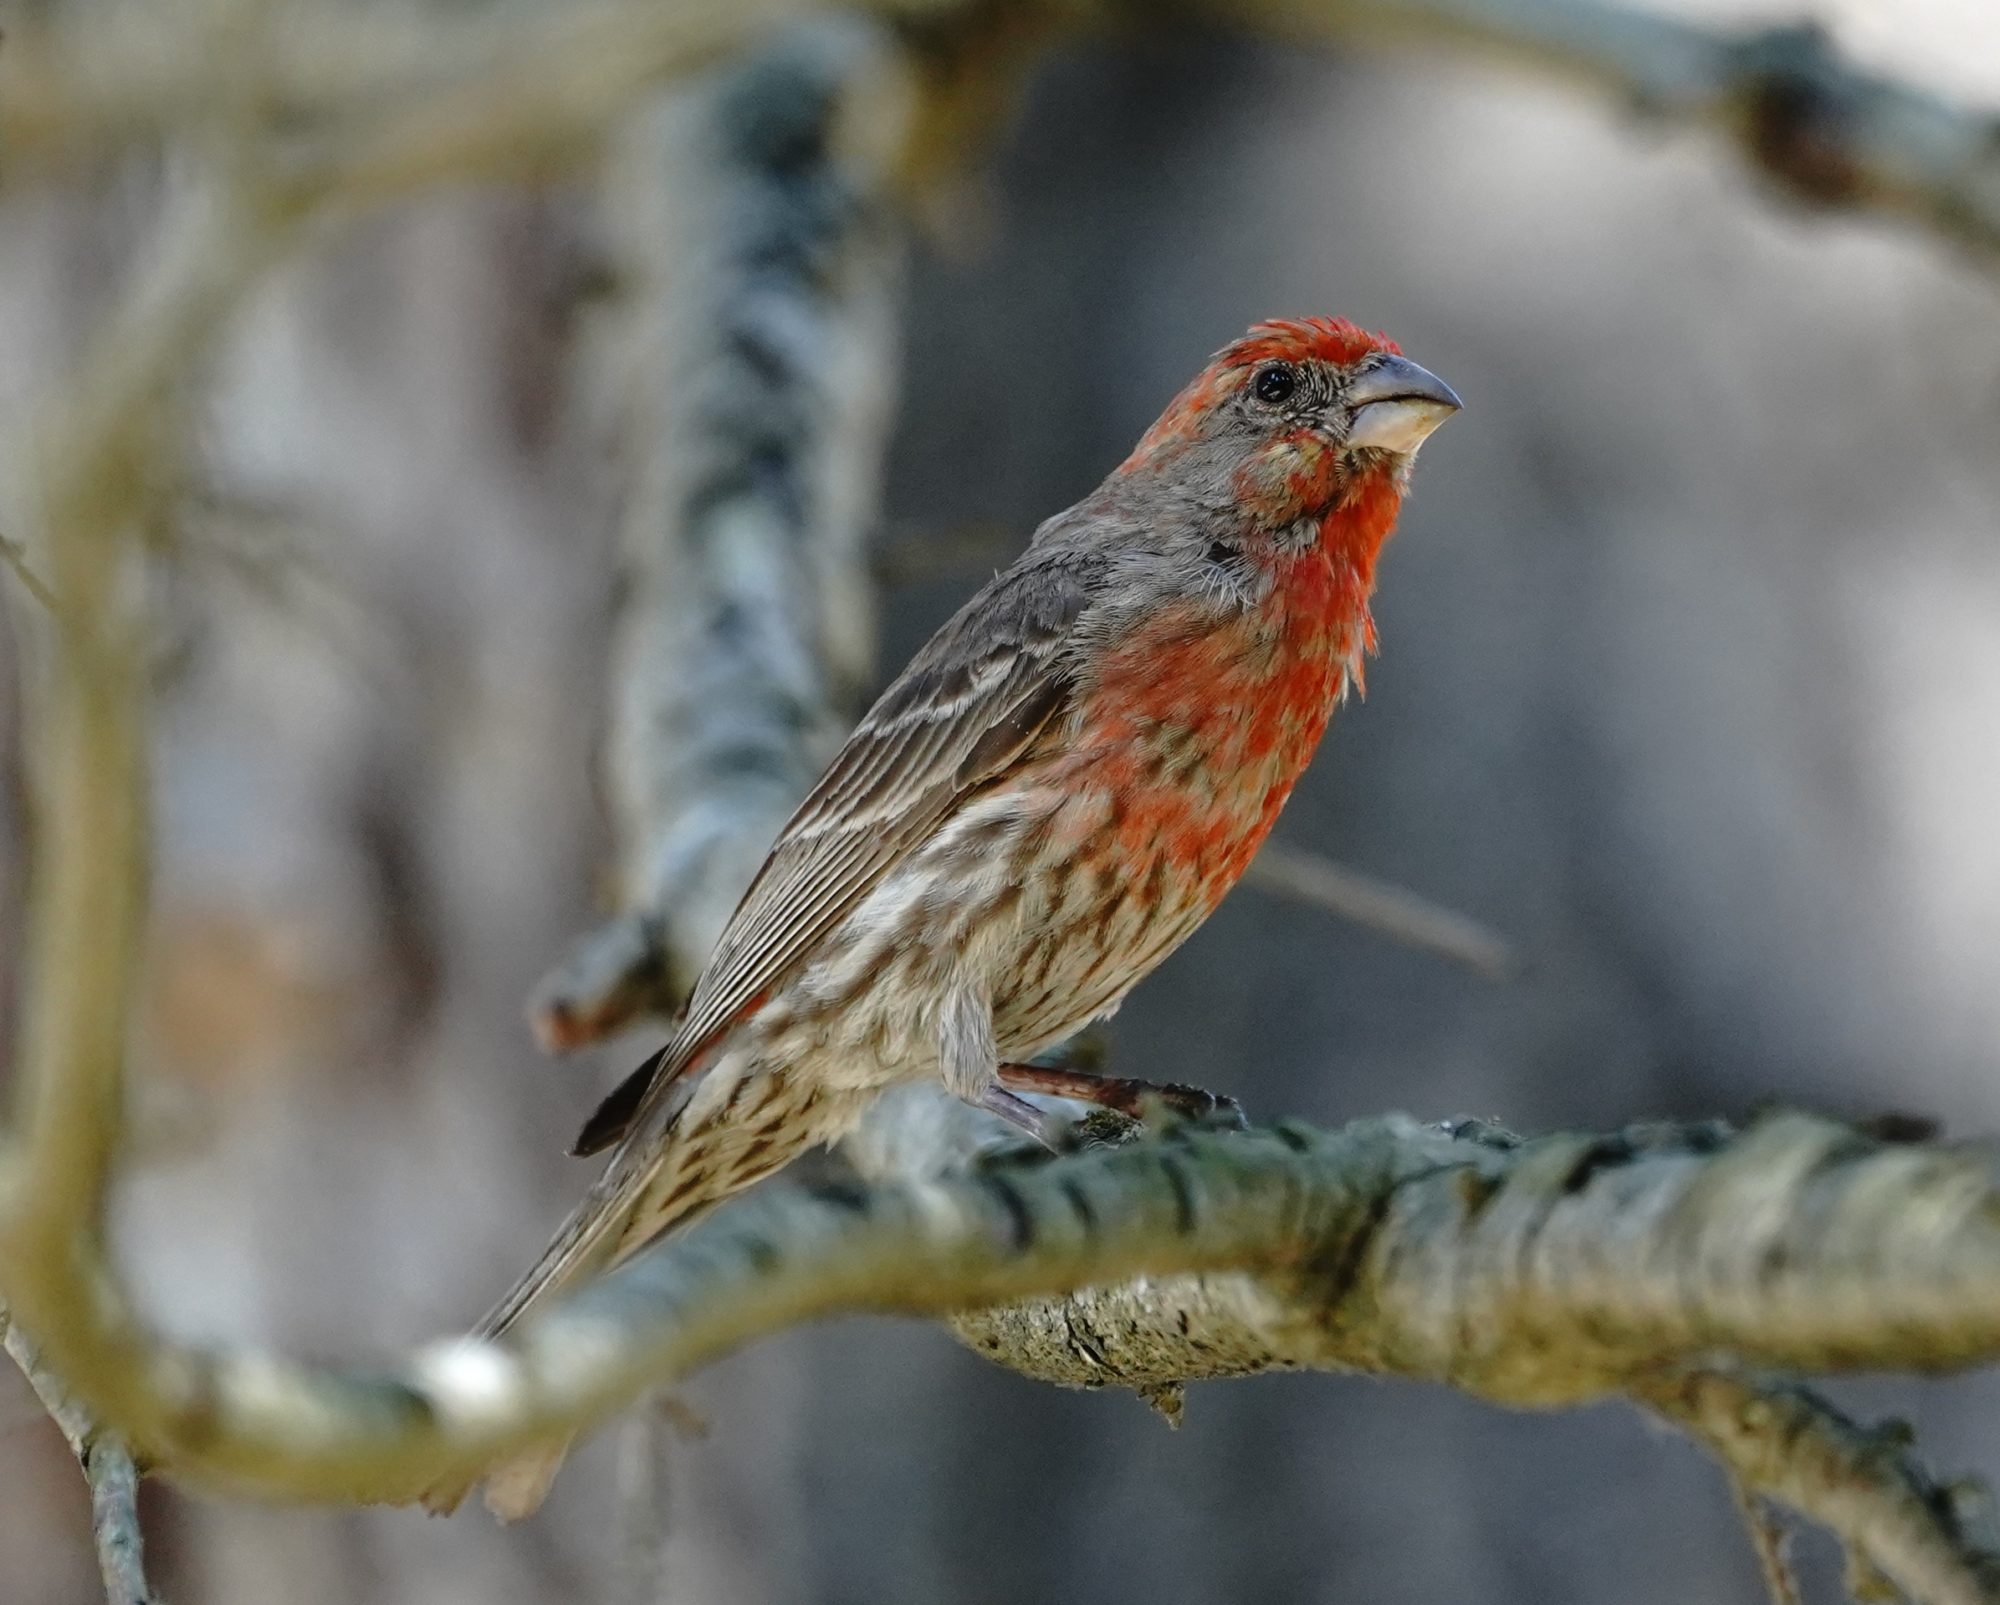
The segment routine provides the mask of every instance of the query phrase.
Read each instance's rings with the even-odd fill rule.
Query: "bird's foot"
[[[1247,1122],[1236,1100],[1192,1086],[1096,1075],[1074,1069],[1028,1064],[1002,1064],[997,1068],[1002,1093],[1033,1093],[1087,1102],[1143,1123],[1188,1122],[1242,1128]]]
[[[1058,1116],[1042,1110],[996,1082],[988,1086],[980,1093],[976,1106],[996,1115],[1021,1131],[1052,1152],[1061,1152],[1067,1145],[1068,1123]]]

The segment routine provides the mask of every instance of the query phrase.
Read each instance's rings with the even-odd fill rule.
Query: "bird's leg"
[[[994,1075],[997,1061],[991,1006],[983,990],[970,985],[954,988],[939,1013],[939,1070],[945,1087],[970,1104],[998,1116],[1052,1151],[1061,1150],[1067,1123],[1004,1089]]]
[[[1062,1151],[1069,1124],[1060,1117],[1044,1111],[1009,1091],[997,1082],[991,1082],[977,1095],[976,1106],[1000,1117],[1052,1151]],[[1002,1074],[1009,1067],[1002,1066]]]
[[[1244,1123],[1241,1109],[1233,1099],[1191,1086],[1100,1076],[1073,1069],[1004,1062],[997,1067],[1001,1088],[1088,1102],[1143,1121],[1150,1106],[1161,1105],[1184,1118],[1197,1121],[1221,1117],[1238,1126]]]

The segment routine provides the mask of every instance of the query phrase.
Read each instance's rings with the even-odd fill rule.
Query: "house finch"
[[[1091,1094],[1090,1080],[1020,1063],[1106,1014],[1199,925],[1246,869],[1375,642],[1368,597],[1420,443],[1460,404],[1451,389],[1386,340],[1338,319],[1264,323],[1217,355],[1095,492],[1041,526],[1025,553],[957,612],[882,695],[784,829],[722,936],[670,1044],[615,1092],[584,1128],[577,1153],[619,1145],[602,1179],[482,1330],[497,1335],[548,1294],[610,1264],[815,1145],[846,1134],[885,1087],[926,1078],[1047,1140],[1051,1121],[1020,1090]],[[489,1481],[488,1500],[509,1515],[534,1506],[560,1450]]]

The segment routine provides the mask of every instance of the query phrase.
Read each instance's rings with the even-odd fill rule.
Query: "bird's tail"
[[[671,1100],[631,1130],[607,1168],[532,1267],[481,1321],[474,1336],[496,1338],[538,1306],[682,1225],[851,1124],[840,1105],[800,1085],[787,1072],[739,1054],[727,1054],[698,1080],[679,1084]],[[538,1508],[570,1444],[566,1436],[522,1450],[485,1474],[485,1503],[501,1520],[516,1520]],[[428,1490],[422,1501],[433,1513],[448,1513],[462,1501],[471,1484],[452,1484]]]

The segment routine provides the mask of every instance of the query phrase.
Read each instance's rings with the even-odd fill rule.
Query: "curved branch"
[[[64,623],[31,712],[44,770],[28,911],[28,960],[18,1054],[21,1139],[8,1167],[0,1244],[7,1302],[48,1349],[57,1330],[90,1352],[60,1345],[63,1367],[114,1367],[143,1349],[115,1279],[103,1273],[99,1228],[120,1137],[127,1026],[140,953],[149,842],[145,738],[147,637],[134,537],[162,508],[176,480],[175,377],[217,331],[244,289],[275,256],[280,242],[237,182],[191,191],[169,214],[156,277],[107,323],[63,407],[52,408],[36,467],[50,563],[49,578]]]
[[[311,1368],[254,1352],[201,1353],[149,1340],[122,1366],[71,1370],[67,1377],[86,1404],[175,1471],[287,1497],[394,1499],[551,1430],[595,1423],[642,1392],[759,1335],[817,1316],[854,1311],[932,1315],[1147,1278],[1146,1288],[1092,1296],[1145,1334],[1119,1345],[1098,1329],[1092,1371],[1060,1359],[1023,1368],[1057,1381],[1154,1383],[1281,1367],[1366,1371],[1448,1382],[1501,1403],[1543,1407],[1603,1397],[1676,1365],[1715,1359],[1804,1370],[1961,1366],[2000,1355],[2000,1198],[1991,1154],[1974,1148],[1884,1146],[1827,1123],[1792,1115],[1726,1138],[1700,1128],[1517,1143],[1482,1130],[1437,1130],[1392,1116],[1326,1134],[1295,1125],[1245,1133],[1199,1131],[1041,1164],[996,1166],[956,1180],[810,1190],[784,1186],[729,1206],[500,1343],[448,1343],[393,1374]],[[48,1319],[89,1308],[36,1310],[50,1348],[95,1360],[97,1337]]]

